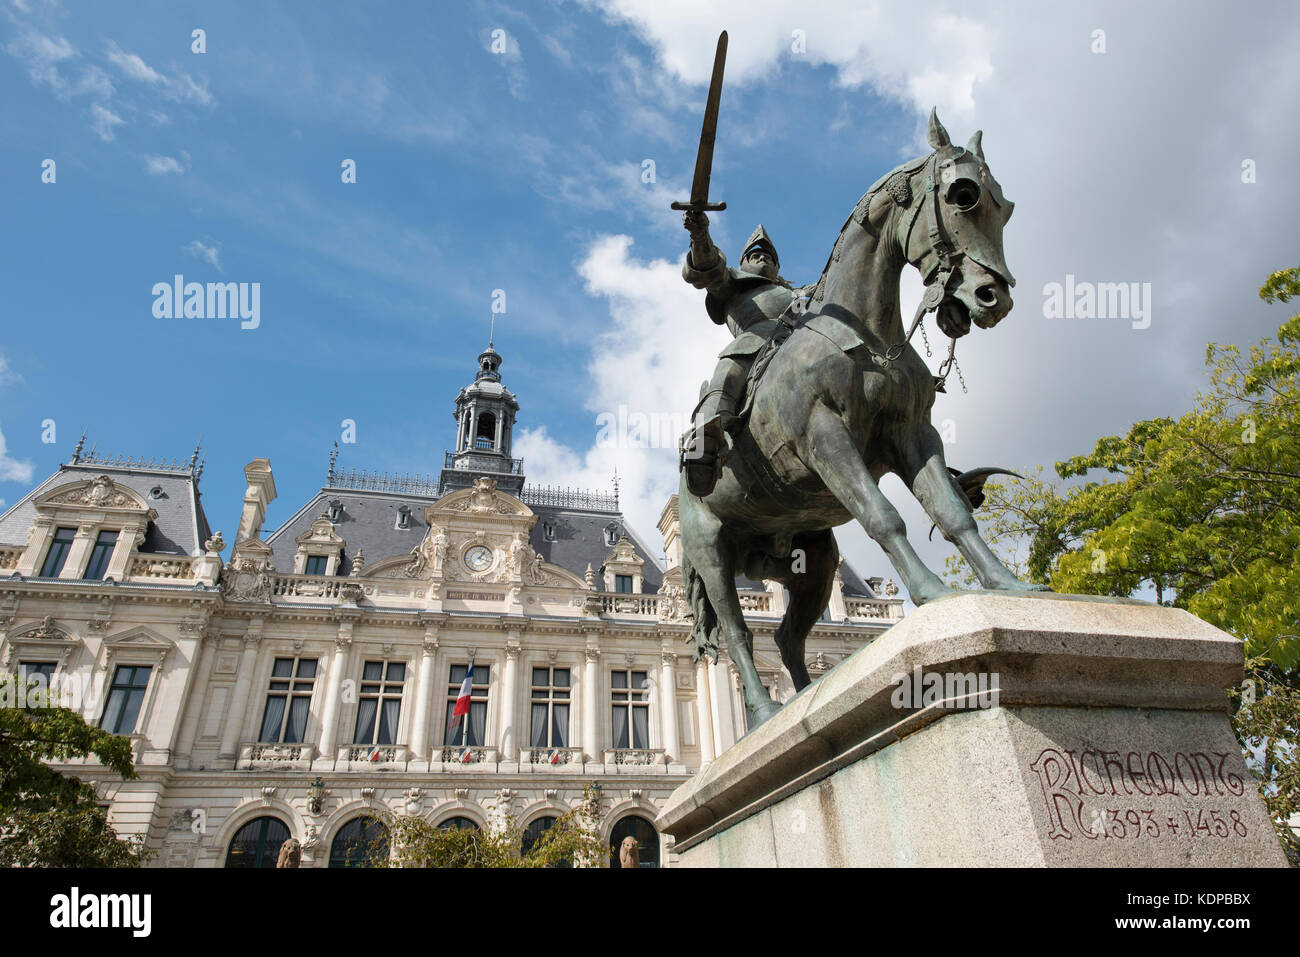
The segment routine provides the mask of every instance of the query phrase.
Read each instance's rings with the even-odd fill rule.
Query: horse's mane
[[[902,163],[878,180],[863,194],[842,226],[813,293],[812,301],[821,301],[827,274],[832,264],[839,260],[846,234],[851,223],[856,222],[865,229],[869,207],[876,194],[882,189],[886,189],[901,208],[907,208],[911,201],[910,177],[923,167],[934,153]]]

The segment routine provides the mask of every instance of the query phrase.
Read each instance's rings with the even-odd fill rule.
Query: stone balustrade
[[[409,750],[405,745],[344,745],[337,750],[337,770],[404,770],[409,756]]]
[[[252,743],[241,746],[238,768],[250,769],[309,770],[316,751],[316,745],[309,743]]]
[[[877,599],[844,597],[845,604],[848,616],[851,620],[859,619],[880,620],[903,620],[903,599]]]
[[[572,770],[575,765],[580,770],[583,763],[583,749],[564,747],[558,748],[538,747],[521,749],[519,762],[521,770],[543,770],[553,768],[560,770]]]
[[[194,580],[193,559],[186,557],[174,557],[144,554],[137,554],[128,568],[127,580],[132,581],[190,581]]]
[[[666,773],[667,767],[666,754],[663,749],[608,749],[601,752],[606,773],[628,772],[633,773]]]
[[[498,748],[489,746],[442,746],[434,750],[431,765],[442,764],[443,770],[452,770],[460,768],[477,771],[488,770],[495,770],[498,762]]]

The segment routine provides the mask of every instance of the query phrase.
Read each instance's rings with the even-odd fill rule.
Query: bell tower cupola
[[[456,440],[453,451],[447,451],[440,483],[441,495],[459,488],[471,487],[475,478],[486,476],[496,480],[498,488],[517,495],[523,484],[522,460],[511,456],[513,426],[519,407],[515,396],[502,384],[500,370],[503,359],[490,340],[487,347],[478,357],[478,366],[474,381],[460,390],[455,401]]]

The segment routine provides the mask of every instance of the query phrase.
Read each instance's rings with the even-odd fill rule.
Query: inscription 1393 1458
[[[1237,808],[1222,810],[1204,804],[1206,798],[1241,796],[1246,788],[1240,775],[1224,768],[1230,754],[1223,752],[1191,752],[1071,750],[1044,748],[1030,767],[1038,777],[1046,805],[1050,839],[1070,840],[1077,834],[1085,839],[1190,837],[1245,838],[1248,832]],[[1195,806],[1177,807],[1170,799],[1196,798]]]

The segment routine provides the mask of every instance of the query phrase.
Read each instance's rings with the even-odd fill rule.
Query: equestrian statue
[[[774,640],[797,690],[811,682],[804,660],[805,639],[827,605],[840,558],[832,528],[854,519],[884,549],[917,606],[953,593],[920,559],[906,538],[904,523],[877,484],[890,471],[904,481],[945,537],[956,545],[986,589],[1016,592],[1047,590],[1016,579],[981,539],[972,511],[993,468],[961,473],[947,467],[940,435],[930,422],[931,407],[954,363],[955,342],[972,328],[990,329],[1011,311],[1014,279],[1004,260],[1002,231],[1013,210],[986,163],[978,131],[964,148],[955,145],[932,110],[927,137],[933,152],[893,169],[862,196],[843,226],[818,282],[797,289],[780,276],[777,249],[761,225],[746,244],[735,268],[709,239],[707,212],[726,208],[707,199],[727,37],[719,38],[690,201],[672,205],[682,212],[691,243],[682,272],[686,281],[705,290],[708,316],[734,333],[711,380],[703,385],[690,432],[683,438],[679,497],[684,583],[694,618],[695,655],[716,657],[721,640],[739,670],[754,727],[780,709],[760,681],[736,588],[736,575],[780,581],[791,596]],[[909,342],[930,311],[953,345],[935,376]],[[918,268],[926,289],[909,326],[905,327],[899,305],[899,277],[905,264]]]

